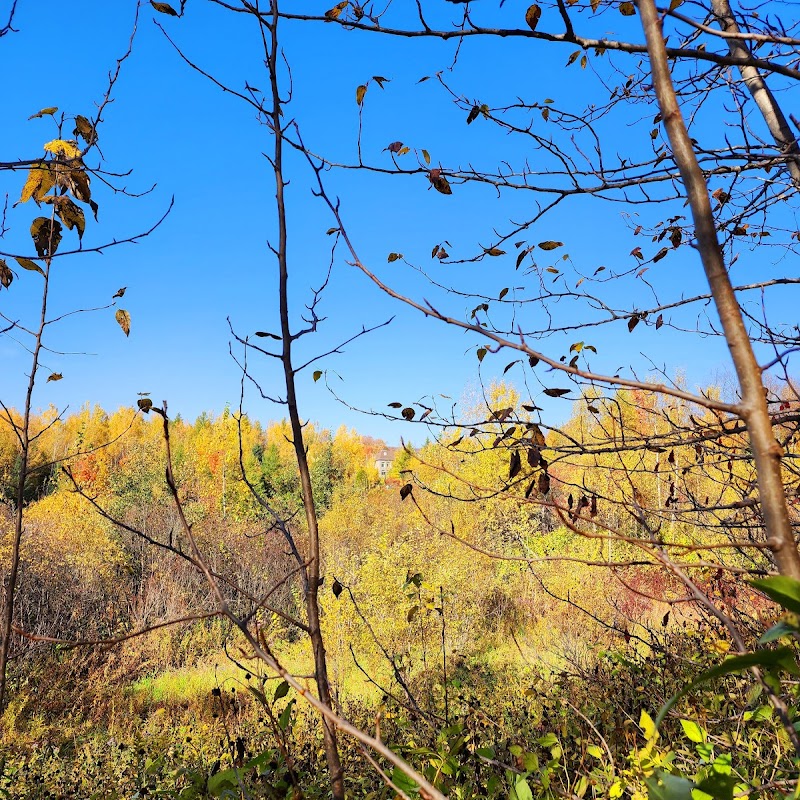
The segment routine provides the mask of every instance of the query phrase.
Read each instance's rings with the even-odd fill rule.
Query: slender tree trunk
[[[24,514],[25,488],[30,457],[30,423],[33,392],[37,374],[44,330],[46,324],[50,269],[50,262],[46,261],[41,301],[40,319],[31,360],[31,369],[26,394],[22,425],[16,430],[20,441],[20,470],[16,488],[16,502],[14,530],[10,563],[3,592],[2,617],[0,632],[0,716],[3,712],[7,704],[7,675],[17,586],[18,582],[22,539],[24,531]]]
[[[756,470],[759,499],[769,546],[781,574],[800,580],[800,559],[791,526],[781,472],[782,449],[774,437],[767,406],[761,370],[756,359],[729,276],[718,240],[707,185],[693,148],[679,105],[670,74],[660,19],[653,0],[637,0],[647,44],[654,88],[675,161],[680,171],[692,213],[698,249],[735,369],[742,397],[739,412],[747,427]]]
[[[320,581],[320,547],[318,522],[297,400],[292,354],[293,337],[289,317],[287,239],[283,170],[283,149],[281,103],[277,72],[279,47],[277,33],[279,17],[277,3],[273,0],[270,30],[271,40],[268,65],[273,99],[271,119],[275,141],[273,164],[276,183],[276,198],[279,233],[277,256],[279,267],[279,297],[282,346],[282,361],[293,444],[301,482],[303,501],[308,530],[308,564],[306,568],[305,595],[306,612],[313,653],[319,700],[332,709],[332,701],[325,649],[320,624],[318,593]],[[324,745],[333,800],[345,800],[344,783],[335,725],[323,716]]]
[[[753,66],[740,66],[739,71],[781,152],[789,158],[787,166],[793,182],[796,187],[800,188],[800,148],[784,114],[757,68]],[[712,0],[711,6],[721,28],[725,33],[738,34],[740,30],[728,0]],[[752,54],[747,43],[739,38],[727,38],[730,55],[739,58],[752,58]]]

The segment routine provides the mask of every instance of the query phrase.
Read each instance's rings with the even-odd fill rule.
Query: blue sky
[[[205,3],[190,3],[186,17],[176,21],[142,8],[137,38],[99,132],[106,168],[131,174],[114,182],[134,192],[156,189],[136,200],[92,185],[100,207],[99,224],[88,220],[85,247],[145,231],[175,197],[174,209],[161,228],[137,244],[61,259],[54,274],[51,312],[103,306],[120,286],[129,287],[120,305],[133,317],[130,339],[121,334],[110,310],[73,317],[53,330],[48,343],[56,350],[91,354],[75,356],[48,354],[43,363],[65,379],[37,386],[36,407],[98,403],[109,410],[133,403],[141,390],[187,418],[238,403],[240,372],[229,356],[228,315],[240,334],[276,329],[276,271],[265,244],[275,233],[273,179],[263,155],[272,143],[249,107],[221,92],[185,65],[151,20],[157,17],[190,59],[235,88],[267,86],[254,25]],[[390,167],[386,144],[398,140],[430,151],[433,163],[490,165],[502,158],[525,159],[524,146],[478,122],[468,127],[435,81],[417,82],[452,63],[454,44],[391,40],[318,26],[288,25],[283,42],[292,71],[294,95],[290,111],[299,120],[307,146],[343,161],[354,159],[357,125],[356,87],[375,74],[391,79],[384,90],[371,83],[364,107],[364,158]],[[431,271],[437,280],[496,296],[504,286],[528,286],[531,278],[514,269],[514,253],[469,265],[442,266],[429,258],[432,245],[447,239],[454,255],[471,255],[493,242],[492,230],[530,212],[532,196],[455,186],[452,197],[433,192],[423,176],[389,178],[334,171],[326,175],[363,261],[398,289],[464,318],[476,303],[441,293],[399,262],[387,265],[387,254],[398,251]],[[390,401],[409,403],[429,395],[469,396],[477,386],[476,337],[445,328],[388,299],[346,263],[344,250],[336,254],[331,284],[319,310],[329,318],[298,358],[329,349],[365,326],[394,321],[320,364],[334,390],[352,406],[383,411]],[[6,77],[0,159],[38,158],[42,144],[56,136],[50,118],[27,120],[38,109],[55,105],[66,114],[92,116],[117,57],[127,49],[134,3],[77,0],[70,5],[69,46],[42,36],[43,3],[20,0],[15,34],[0,41],[0,68]],[[549,98],[578,112],[601,90],[591,70],[563,67],[569,52],[529,41],[465,44],[451,79],[461,92],[491,104]],[[719,342],[639,328],[631,335],[623,321],[591,333],[556,338],[547,351],[560,356],[577,339],[597,346],[596,368],[613,373],[620,365],[646,375],[650,364],[686,372],[691,385],[712,380],[728,363]],[[621,206],[579,200],[551,215],[530,234],[531,241],[559,240],[579,271],[630,266],[633,240]],[[332,219],[311,193],[311,176],[299,157],[289,155],[291,289],[295,320],[328,267]],[[309,370],[299,380],[302,415],[334,429],[343,423],[396,444],[401,436],[420,442],[424,431],[352,412],[339,404]],[[674,295],[704,290],[702,274],[693,253],[685,248],[650,270],[656,285]],[[0,338],[0,396],[11,405],[21,405],[28,356],[15,342]],[[39,276],[21,270],[10,291],[0,292],[0,310],[14,319],[34,318]],[[30,203],[9,210],[9,229],[0,250],[29,254],[28,227],[37,209]],[[626,152],[646,144],[636,138],[649,111],[640,107],[614,135]],[[279,376],[272,366],[251,362],[267,393],[280,394]],[[264,422],[284,415],[248,392],[247,409]],[[499,376],[513,355],[499,354],[483,361],[484,379]],[[4,172],[3,189],[13,202],[19,195],[25,172]],[[747,260],[747,279],[777,271],[761,256]],[[568,402],[543,399],[549,420],[559,421],[569,412]],[[792,323],[791,305],[778,301],[775,311]],[[615,292],[643,291],[643,287],[627,281]],[[74,246],[77,238],[67,232],[61,247]],[[522,386],[515,367],[506,377]],[[510,2],[502,13],[518,13]]]

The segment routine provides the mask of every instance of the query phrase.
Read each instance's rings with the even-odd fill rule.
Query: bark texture
[[[680,171],[693,217],[697,246],[736,373],[742,398],[737,410],[747,427],[757,474],[758,494],[769,547],[781,574],[800,580],[800,560],[791,525],[781,472],[782,450],[774,436],[766,401],[761,369],[756,359],[730,279],[718,239],[707,185],[698,161],[682,115],[672,80],[659,15],[653,0],[637,0],[647,44],[654,88],[675,161]]]

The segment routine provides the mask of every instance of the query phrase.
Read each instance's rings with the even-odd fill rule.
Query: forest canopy
[[[796,23],[779,1],[757,9],[729,4],[602,0],[388,4],[185,1],[131,3],[103,12],[96,43],[69,56],[74,82],[57,81],[45,59],[21,71],[0,165],[7,198],[0,223],[0,344],[9,363],[0,395],[0,566],[0,732],[10,755],[0,761],[0,791],[9,796],[325,797],[710,798],[797,796],[800,743],[797,688],[800,575],[796,449],[800,399],[792,370],[800,332],[793,313],[800,157],[789,94],[798,78]],[[31,47],[32,10],[14,1],[0,30],[0,50],[14,58]]]

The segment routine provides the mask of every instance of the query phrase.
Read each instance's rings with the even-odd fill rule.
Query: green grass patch
[[[129,691],[135,698],[147,700],[153,703],[168,705],[182,705],[195,702],[202,698],[208,697],[214,688],[225,688],[231,685],[240,685],[242,678],[241,671],[233,664],[222,658],[210,662],[166,671],[139,679],[132,684]]]

